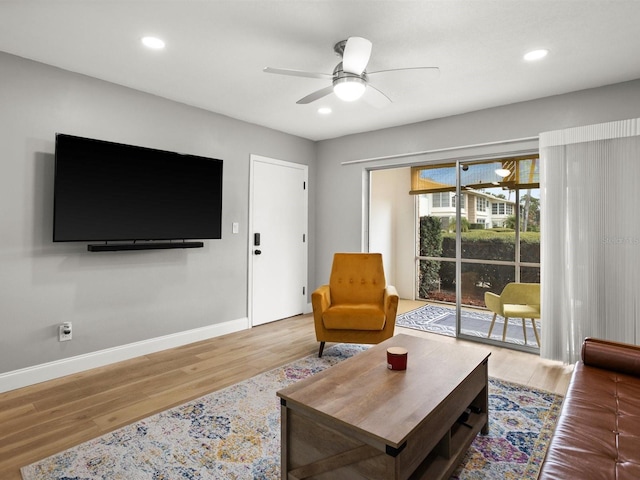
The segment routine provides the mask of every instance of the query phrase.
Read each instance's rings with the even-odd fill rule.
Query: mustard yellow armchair
[[[521,318],[525,344],[527,340],[526,333],[525,319],[530,318],[532,324],[537,343],[540,345],[540,340],[535,320],[540,318],[540,284],[536,283],[510,283],[505,286],[500,295],[489,292],[485,292],[485,303],[487,308],[493,312],[493,317],[488,334],[488,338],[490,338],[496,320],[496,316],[501,315],[504,319],[502,341],[505,341],[508,322],[508,318]]]
[[[322,356],[325,342],[377,344],[393,336],[399,297],[395,287],[386,285],[382,257],[380,253],[335,253],[329,283],[330,284],[321,286],[312,293],[312,303],[316,336],[320,344],[318,357]]]

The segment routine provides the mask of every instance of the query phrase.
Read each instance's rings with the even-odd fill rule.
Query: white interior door
[[[249,312],[252,325],[257,325],[289,317],[303,313],[306,304],[307,262],[307,166],[298,164],[251,155],[251,204],[249,245],[250,249],[250,273]]]

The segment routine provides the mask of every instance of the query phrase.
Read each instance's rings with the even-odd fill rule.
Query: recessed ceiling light
[[[329,107],[320,107],[317,111],[319,114],[323,115],[327,115],[331,113],[332,113],[332,109]]]
[[[524,60],[529,61],[534,61],[539,60],[545,57],[546,57],[549,52],[547,49],[537,49],[539,50],[534,50],[529,52],[524,55]]]
[[[159,50],[164,48],[165,46],[165,42],[159,38],[150,36],[146,36],[141,39],[141,42],[147,47],[151,49]]]

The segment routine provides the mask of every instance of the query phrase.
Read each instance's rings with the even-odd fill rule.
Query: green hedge
[[[514,266],[464,263],[464,259],[515,261],[515,231],[503,228],[481,230],[472,230],[462,233],[462,273],[477,272],[476,280],[495,292],[500,292],[507,283],[515,281]],[[437,256],[455,258],[456,237],[455,233],[435,232],[433,228],[423,229],[423,224],[434,225],[433,220],[426,220],[434,217],[425,216],[420,218],[421,230],[420,242],[422,256]],[[422,261],[420,271],[421,275],[419,292],[421,298],[428,298],[428,292],[433,291],[438,284],[434,279],[435,272],[439,275],[440,287],[452,289],[455,284],[455,262]],[[520,237],[521,262],[540,263],[540,232],[521,232]],[[520,282],[539,282],[539,268],[522,268]],[[427,251],[439,251],[434,247],[439,241],[441,246],[439,254],[426,254]],[[427,244],[431,250],[426,249]],[[423,270],[429,274],[423,274]]]
[[[424,216],[420,218],[420,256],[429,256],[438,257],[442,255],[442,228],[441,221],[438,217]],[[440,277],[440,262],[420,262],[420,277],[419,298],[427,298],[428,292],[437,288]]]

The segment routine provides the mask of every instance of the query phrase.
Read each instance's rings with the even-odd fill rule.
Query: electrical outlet
[[[64,322],[63,324],[59,325],[59,340],[60,342],[72,340],[72,323],[70,322]]]

